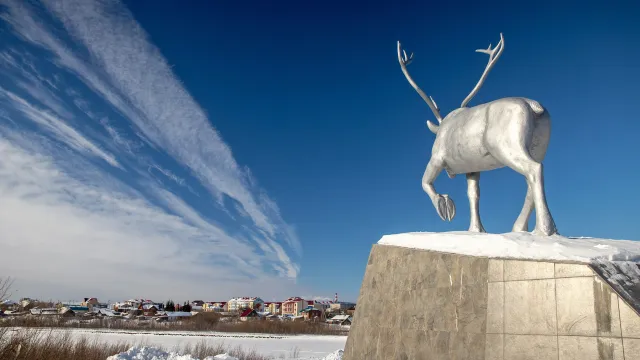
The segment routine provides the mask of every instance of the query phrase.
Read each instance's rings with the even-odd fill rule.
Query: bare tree
[[[7,299],[11,296],[10,289],[13,283],[13,279],[9,277],[0,277],[0,302],[1,302]]]

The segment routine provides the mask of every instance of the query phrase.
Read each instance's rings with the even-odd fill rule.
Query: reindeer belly
[[[450,130],[443,140],[442,144],[445,145],[444,158],[445,168],[449,175],[460,174],[493,170],[505,166],[492,156],[485,143],[485,138],[486,122],[471,118],[461,123],[459,127],[452,126]]]
[[[471,149],[472,152],[466,154],[462,154],[454,156],[450,156],[445,159],[445,169],[450,175],[457,174],[463,174],[477,172],[487,171],[499,168],[505,166],[486,151],[481,151],[487,149],[481,148]]]

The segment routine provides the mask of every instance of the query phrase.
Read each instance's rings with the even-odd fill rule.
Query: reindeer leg
[[[547,205],[544,187],[543,167],[541,161],[545,153],[548,140],[548,131],[543,118],[534,119],[531,111],[526,108],[509,107],[495,112],[494,120],[496,125],[495,132],[487,136],[492,140],[490,148],[491,154],[504,165],[511,168],[525,177],[527,181],[529,192],[527,197],[531,196],[536,214],[536,225],[533,234],[550,235],[557,234],[556,226]],[[515,230],[525,229],[527,215],[531,206],[530,200],[526,200],[520,216],[514,225]]]
[[[480,195],[479,182],[480,174],[478,171],[473,173],[468,173],[466,174],[468,189],[467,191],[470,204],[470,215],[471,219],[470,224],[469,231],[474,232],[486,232],[481,222],[479,212],[479,199]]]
[[[528,185],[527,191],[524,204],[521,212],[513,226],[512,232],[528,232],[528,223],[532,210],[533,212],[534,206],[533,193],[530,186]]]
[[[433,183],[437,177],[442,171],[444,167],[444,162],[440,159],[432,157],[428,165],[427,166],[422,179],[422,185],[423,189],[428,195],[442,220],[451,221],[455,215],[455,203],[446,195],[441,195],[437,193],[433,185]]]
[[[556,226],[548,208],[544,187],[543,165],[539,163],[533,163],[527,175],[533,193],[533,197],[536,214],[536,226],[534,230],[534,234],[548,235],[546,236],[557,234]]]
[[[533,200],[536,213],[536,224],[533,234],[548,235],[557,234],[557,230],[553,219],[548,208],[544,188],[543,165],[532,159],[524,149],[522,154],[515,154],[514,158],[509,161],[511,167],[518,172],[526,177]]]

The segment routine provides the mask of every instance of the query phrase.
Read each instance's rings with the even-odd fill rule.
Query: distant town
[[[300,297],[291,297],[280,302],[265,302],[259,297],[238,297],[223,301],[208,301],[198,300],[175,303],[171,300],[164,302],[157,302],[146,299],[131,299],[120,302],[103,303],[94,297],[86,297],[79,301],[57,302],[50,302],[27,298],[23,298],[18,301],[4,300],[0,305],[0,317],[19,317],[23,316],[52,317],[95,317],[160,322],[169,322],[188,319],[203,313],[216,313],[223,317],[234,318],[241,321],[263,320],[302,321],[321,322],[347,328],[351,325],[356,308],[356,303],[338,301],[337,293],[334,300],[307,300]]]

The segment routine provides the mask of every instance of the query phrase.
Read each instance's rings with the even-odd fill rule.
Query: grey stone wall
[[[344,360],[451,359],[479,360],[484,359],[487,307],[488,259],[396,247],[376,244],[372,248],[361,288],[353,323],[345,348]]]
[[[637,312],[587,265],[581,264],[491,259],[396,247],[376,244],[371,251],[360,293],[357,308],[345,349],[344,360],[431,359],[534,360],[640,360],[640,318]]]
[[[489,279],[488,288],[488,309],[486,349],[486,360],[523,360],[527,359],[544,360],[623,360],[640,359],[640,316],[610,286],[587,265],[562,263],[492,259],[488,265],[495,270],[496,276]]]

